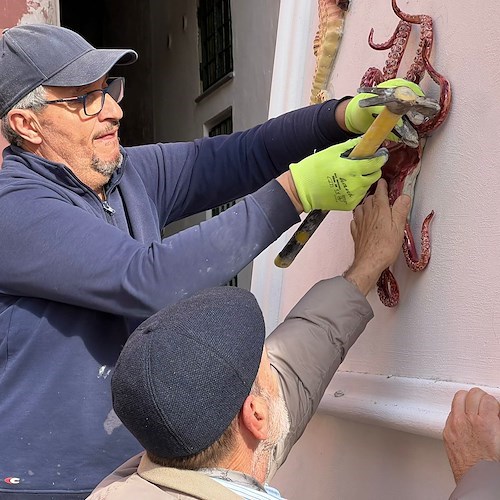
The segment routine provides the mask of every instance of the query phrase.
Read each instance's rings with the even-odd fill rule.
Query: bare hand
[[[444,442],[450,465],[457,483],[472,466],[483,460],[500,461],[500,403],[492,396],[478,388],[474,388],[469,391],[459,391],[455,394],[443,433]]]
[[[367,197],[365,201],[355,209],[353,221],[351,223],[351,233],[354,241],[355,251],[354,261],[351,267],[345,274],[345,278],[352,282],[366,295],[376,283],[381,273],[395,261],[401,249],[406,221],[410,206],[410,198],[406,195],[401,195],[390,208],[386,180],[380,179],[374,194]]]

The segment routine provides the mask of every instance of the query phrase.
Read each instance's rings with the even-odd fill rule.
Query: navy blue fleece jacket
[[[121,348],[134,327],[157,310],[202,288],[225,283],[299,219],[288,196],[274,178],[312,151],[349,138],[334,122],[335,101],[294,111],[245,132],[182,143],[148,145],[123,149],[124,162],[106,187],[108,210],[93,191],[79,181],[70,169],[14,147],[5,148],[0,178],[0,427],[2,434],[0,458],[0,492],[18,493],[18,498],[65,499],[89,492],[102,478],[141,448],[112,412],[110,376]],[[168,223],[254,192],[214,219],[162,240],[161,229]]]

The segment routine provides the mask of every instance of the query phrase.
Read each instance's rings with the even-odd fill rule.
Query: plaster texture
[[[368,297],[376,316],[348,355],[320,408],[341,419],[323,415],[314,423],[275,481],[289,499],[338,499],[447,498],[453,482],[440,440],[441,431],[455,390],[479,385],[499,396],[500,326],[499,206],[498,202],[500,144],[496,136],[500,127],[500,105],[492,92],[499,78],[498,51],[500,44],[500,3],[484,2],[473,7],[466,3],[425,0],[399,0],[400,9],[411,14],[429,14],[434,20],[434,46],[431,63],[451,81],[453,96],[451,111],[445,124],[426,141],[421,173],[417,182],[412,213],[412,230],[418,235],[422,220],[433,209],[436,214],[431,226],[432,255],[428,269],[418,274],[407,269],[402,254],[393,269],[401,290],[400,305],[390,310],[382,305],[374,291]],[[271,261],[289,237],[284,237],[256,261],[253,288],[265,310],[268,329],[272,329],[315,281],[342,273],[352,261],[353,251],[349,230],[350,213],[331,213],[289,269],[277,272]],[[375,43],[388,40],[398,22],[389,0],[373,0],[368,9],[366,2],[353,0],[345,19],[344,34],[328,87],[334,97],[355,93],[364,72],[370,65],[382,68],[387,52],[373,51],[366,41],[373,26]],[[314,36],[316,2],[310,2],[310,22],[292,23],[286,31],[280,15],[276,61],[289,58],[287,43],[291,40],[307,41],[304,53],[294,54],[299,60],[306,54],[302,90],[273,102],[274,90],[283,87],[285,72],[275,63],[270,109],[279,112],[306,104],[313,64],[312,43]],[[415,28],[399,73],[403,77],[411,62],[419,39]],[[438,87],[426,76],[421,85],[429,96],[438,97]],[[301,1],[282,4],[282,10],[305,9]],[[345,389],[346,397],[335,400],[333,393]],[[291,65],[289,78],[301,78]],[[317,453],[315,443],[322,443],[322,453]]]
[[[54,24],[59,24],[59,4],[58,0],[0,0],[0,32],[4,29],[23,24],[41,23]],[[9,144],[0,134],[0,151]]]

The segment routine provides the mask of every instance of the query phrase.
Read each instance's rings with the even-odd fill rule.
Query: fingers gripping
[[[380,178],[382,166],[386,163],[388,156],[387,151],[383,150],[370,158],[354,159],[346,157],[345,153],[360,141],[359,137],[328,148],[312,155],[295,164],[290,165],[290,171],[299,197],[305,212],[313,209],[330,210],[352,210],[359,204],[372,184]]]

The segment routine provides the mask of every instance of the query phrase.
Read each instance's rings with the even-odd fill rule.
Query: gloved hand
[[[382,110],[384,106],[373,106],[362,108],[358,104],[360,100],[371,97],[375,94],[368,93],[358,93],[348,104],[345,111],[345,123],[348,130],[354,133],[362,134],[366,132],[376,117]],[[381,83],[376,87],[385,88],[390,88],[400,86],[404,86],[408,87],[420,96],[424,96],[422,89],[416,84],[401,78],[396,78]],[[400,138],[393,133],[388,136],[388,140],[399,142]],[[402,125],[402,119],[395,128]]]
[[[298,163],[290,165],[290,171],[300,200],[306,213],[314,209],[351,211],[360,203],[371,185],[381,177],[381,169],[388,159],[388,152],[386,148],[380,148],[373,157],[361,159],[351,159],[347,157],[351,149],[355,147],[362,138],[355,138],[340,144],[332,146],[305,158]]]

